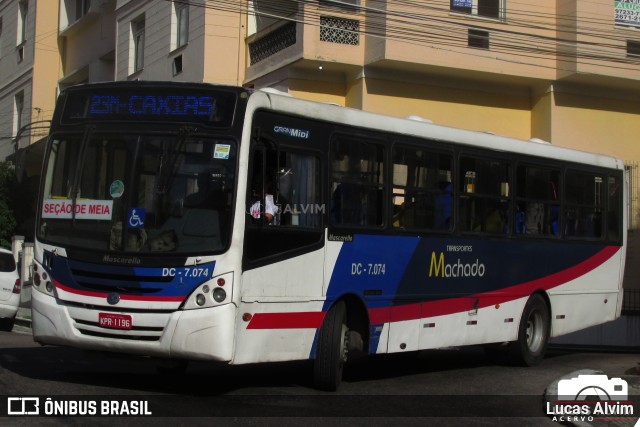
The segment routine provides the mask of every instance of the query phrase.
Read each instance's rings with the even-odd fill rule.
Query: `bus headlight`
[[[36,262],[34,260],[33,267],[33,281],[34,289],[36,289],[43,293],[56,297],[56,289],[53,280],[44,268]]]
[[[196,302],[199,306],[203,306],[205,304],[206,300],[205,296],[202,294],[197,294],[196,297]]]
[[[194,309],[208,308],[230,303],[233,298],[233,280],[234,276],[232,272],[228,272],[210,278],[196,288],[185,302],[183,309],[187,310]]]
[[[219,303],[223,302],[226,298],[226,293],[224,289],[217,287],[219,288],[214,289],[213,293],[213,297],[215,301]]]

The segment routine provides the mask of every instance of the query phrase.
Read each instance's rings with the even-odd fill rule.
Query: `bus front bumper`
[[[68,305],[35,289],[32,296],[32,328],[34,340],[42,344],[60,345],[90,350],[112,352],[145,356],[228,362],[232,360],[233,350],[236,308],[233,303],[209,308],[169,312],[142,312],[110,311],[108,307],[88,309],[78,305]],[[126,320],[118,322],[118,328],[100,326],[102,317]]]

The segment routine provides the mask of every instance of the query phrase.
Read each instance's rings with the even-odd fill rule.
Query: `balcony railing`
[[[290,22],[249,44],[249,53],[250,65],[253,65],[296,43],[296,22]]]
[[[359,43],[359,21],[329,16],[320,16],[320,41],[357,46]]]

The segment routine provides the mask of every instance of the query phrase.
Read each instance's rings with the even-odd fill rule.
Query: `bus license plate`
[[[130,315],[126,315],[110,313],[99,313],[99,326],[105,328],[115,329],[130,330],[132,327],[132,318]]]

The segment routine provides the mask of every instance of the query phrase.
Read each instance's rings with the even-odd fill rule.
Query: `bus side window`
[[[309,227],[318,228],[321,223],[321,218],[324,211],[321,201],[320,184],[320,162],[317,156],[304,153],[288,152],[280,152],[279,161],[275,175],[276,189],[276,202],[279,218],[277,224],[282,226]]]
[[[600,239],[604,237],[602,220],[603,221],[602,215],[603,205],[604,177],[593,173],[569,170],[566,174],[566,193],[567,213],[565,223],[565,235],[575,237],[589,239]]]
[[[459,182],[460,192],[458,202],[460,217],[458,223],[461,231],[466,232],[498,234],[507,234],[510,229],[510,220],[509,209],[510,201],[509,186],[511,166],[507,161],[467,156],[460,157]]]
[[[297,251],[319,244],[322,240],[322,217],[324,213],[320,183],[321,175],[320,160],[317,155],[300,152],[277,150],[274,143],[273,147],[259,146],[254,150],[248,180],[251,184],[247,191],[247,215],[245,241],[245,258],[248,263],[276,256],[294,256]]]
[[[620,198],[622,197],[619,178],[615,176],[608,176],[608,190],[607,223],[607,239],[612,240],[618,240],[620,236],[620,222],[621,213],[619,208],[621,204]]]
[[[417,229],[438,230],[447,231],[451,229],[452,204],[452,155],[434,152],[398,144],[393,148],[393,211],[392,224],[394,228],[409,230]]]
[[[519,165],[517,169],[517,205],[515,233],[519,235],[524,234],[531,236],[559,236],[560,232],[560,170],[530,165]]]
[[[339,136],[331,142],[331,195],[330,218],[332,225],[356,226],[381,226],[384,222],[384,151],[383,146],[365,139]]]

